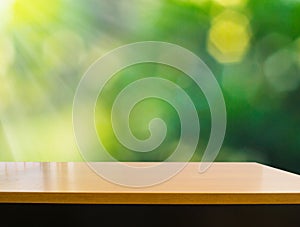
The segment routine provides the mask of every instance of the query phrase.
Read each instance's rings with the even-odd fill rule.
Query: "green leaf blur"
[[[38,0],[0,0],[0,161],[81,161],[82,159],[77,147],[72,125],[72,104],[77,85],[90,64],[109,51],[122,45],[138,41],[157,40],[178,44],[190,50],[200,57],[210,68],[216,77],[222,89],[226,101],[228,120],[225,141],[216,161],[253,161],[260,162],[295,172],[300,173],[300,22],[300,2],[296,0],[169,0],[157,1],[143,0],[139,1],[79,0],[75,1],[63,0],[42,1]],[[167,137],[160,147],[148,153],[139,153],[131,151],[120,144],[114,134],[110,118],[112,103],[119,92],[128,84],[140,78],[152,76],[166,78],[176,83],[186,91],[194,102],[199,115],[201,130],[198,148],[192,161],[200,161],[209,137],[210,127],[210,114],[208,105],[203,94],[187,76],[175,69],[161,65],[149,64],[141,64],[124,70],[116,74],[109,82],[99,97],[95,111],[95,121],[99,138],[114,157],[122,161],[162,161],[168,157],[174,149],[180,135],[180,123],[176,111],[164,101],[152,99],[146,100],[135,107],[131,113],[130,124],[133,133],[139,140],[149,137],[148,124],[153,117],[161,117],[168,127]]]

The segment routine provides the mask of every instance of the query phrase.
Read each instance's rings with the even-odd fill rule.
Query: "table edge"
[[[95,193],[73,192],[0,192],[0,203],[33,203],[56,204],[193,204],[197,205],[214,204],[300,204],[300,193],[243,193],[125,193]]]

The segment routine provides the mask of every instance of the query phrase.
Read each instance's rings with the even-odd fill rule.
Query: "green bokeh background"
[[[256,161],[300,174],[300,31],[300,2],[296,0],[248,0],[187,0],[139,1],[79,0],[75,1],[63,0],[44,1],[36,0],[9,0],[0,2],[0,161],[81,161],[82,159],[77,147],[72,125],[72,104],[77,85],[90,64],[109,51],[122,45],[138,41],[155,40],[174,43],[188,49],[196,54],[210,67],[221,87],[226,101],[228,122],[225,141],[216,161]],[[96,110],[96,123],[99,136],[111,154],[122,161],[162,161],[175,149],[180,133],[180,123],[176,111],[165,102],[153,99],[146,100],[135,107],[131,113],[130,124],[133,132],[137,138],[144,139],[149,136],[148,123],[154,117],[162,117],[168,126],[168,133],[165,141],[158,149],[144,154],[130,151],[117,141],[111,128],[110,111],[114,98],[126,85],[140,78],[152,76],[166,78],[176,83],[186,91],[194,102],[199,115],[201,126],[201,135],[198,148],[192,161],[200,161],[210,133],[210,112],[203,93],[187,76],[172,68],[154,64],[140,64],[119,72],[107,85],[99,97]]]

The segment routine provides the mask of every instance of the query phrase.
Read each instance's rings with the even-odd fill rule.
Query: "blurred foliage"
[[[139,1],[79,0],[75,1],[63,0],[42,1],[38,0],[0,0],[0,160],[5,161],[82,161],[73,133],[72,122],[72,102],[77,85],[89,65],[108,51],[127,43],[148,40],[156,40],[174,43],[183,46],[198,55],[210,68],[216,77],[223,91],[227,107],[228,121],[225,141],[217,159],[219,161],[256,161],[300,173],[300,86],[300,2],[296,0],[251,0],[189,0]],[[180,133],[180,123],[175,110],[163,101],[151,99],[141,103],[133,109],[130,123],[133,132],[140,140],[149,137],[148,124],[153,117],[163,118],[168,126],[168,134],[161,147],[146,154],[138,154],[127,149],[118,142],[111,127],[110,111],[114,98],[126,85],[140,78],[151,76],[160,76],[175,82],[189,94],[194,102],[200,117],[201,135],[199,147],[192,161],[199,161],[208,140],[210,129],[210,115],[207,103],[202,93],[190,79],[177,70],[160,65],[142,64],[119,72],[107,85],[99,97],[96,113],[97,132],[104,144],[117,159],[124,161],[160,161],[165,159],[175,147]]]

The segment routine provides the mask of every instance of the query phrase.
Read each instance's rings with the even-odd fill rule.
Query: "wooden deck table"
[[[153,186],[141,188],[133,188],[120,186],[109,182],[97,175],[86,163],[74,162],[57,163],[37,162],[33,163],[25,162],[8,162],[6,163],[0,163],[0,203],[31,203],[74,204],[300,204],[300,176],[260,164],[256,163],[213,163],[211,167],[204,173],[199,173],[198,170],[199,163],[189,163],[180,173],[169,180],[163,183]],[[140,165],[149,165],[149,163],[137,163]]]

